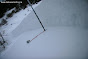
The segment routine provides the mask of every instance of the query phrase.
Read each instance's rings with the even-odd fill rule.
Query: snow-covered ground
[[[8,23],[0,27],[0,32],[4,38],[6,42],[7,40],[8,44],[8,45],[12,43],[12,40],[13,42],[15,38],[13,37],[12,32],[15,28],[17,28],[19,24],[23,21],[26,16],[27,18],[27,15],[31,13],[32,10],[30,6],[28,4],[27,8],[23,9],[16,13],[11,17],[7,19],[5,18],[7,18],[7,14],[11,13],[14,9],[15,11],[15,8],[12,9],[6,12],[4,16],[1,18],[0,19],[0,23],[2,19],[6,19],[7,22]],[[35,8],[42,2],[37,3],[39,4],[35,4],[34,3],[33,8]],[[3,49],[2,46],[0,46],[0,54]],[[2,40],[0,36],[0,42]],[[17,33],[17,32],[16,31],[16,33]],[[6,45],[7,45],[7,44],[6,43]]]
[[[1,59],[87,59],[88,57],[88,35],[87,37],[88,33],[88,30],[78,28],[68,27],[53,27],[49,28],[48,26],[47,30],[31,42],[29,44],[25,41],[30,40],[33,38],[38,34],[44,30],[40,29],[39,29],[31,31],[26,32],[22,34],[18,37],[17,38],[16,37],[17,41],[5,51],[2,54]]]
[[[26,9],[22,9],[22,10],[16,13],[11,17],[7,19],[8,23],[7,24],[2,26],[1,28],[0,26],[0,31],[2,34],[7,35],[13,31],[22,21],[22,19],[23,21],[26,16],[27,18],[28,13],[29,15],[32,10],[30,6],[28,5]],[[14,8],[10,10],[5,13],[5,17],[4,15],[0,20],[2,19],[6,19],[7,18],[7,14],[11,13],[14,9],[15,11],[15,8]],[[33,8],[37,7],[40,3],[33,5]],[[4,32],[5,33],[3,33],[3,32]]]
[[[36,12],[41,20],[43,24],[47,30],[47,31],[43,33],[34,40],[29,44],[26,43],[27,40],[31,40],[33,38],[38,34],[43,31],[40,24],[35,16],[33,12],[32,12],[26,16],[25,17],[24,19],[20,21],[23,21],[19,23],[18,27],[16,27],[10,32],[11,36],[12,39],[9,39],[14,41],[8,46],[7,46],[6,50],[1,53],[0,59],[60,59],[87,59],[88,57],[88,26],[87,22],[88,24],[88,8],[86,0],[43,0],[41,4],[36,8],[35,9]],[[21,12],[24,13],[26,12]],[[25,11],[27,11],[26,9]]]

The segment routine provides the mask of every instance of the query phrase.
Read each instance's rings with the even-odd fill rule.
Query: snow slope
[[[42,3],[36,8],[35,9],[35,10],[39,17],[45,27],[59,26],[59,27],[63,26],[64,28],[64,26],[69,27],[79,27],[88,28],[88,6],[86,5],[88,5],[86,1],[87,0],[42,0]],[[23,33],[23,32],[36,29],[41,28],[41,26],[34,14],[32,11],[20,24],[16,29],[12,31],[13,36],[16,37]]]
[[[6,12],[4,16],[1,18],[0,19],[0,20],[5,19],[7,20],[5,21],[8,21],[7,24],[4,25],[0,27],[0,34],[1,32],[3,36],[6,42],[7,40],[9,46],[12,42],[13,45],[12,40],[13,42],[16,37],[13,37],[12,32],[15,28],[17,28],[24,19],[26,16],[27,18],[27,15],[31,13],[32,10],[30,6],[28,4],[27,8],[23,9],[16,13],[11,17],[7,19],[6,18],[8,17],[6,16],[14,10],[16,9],[14,8]],[[39,4],[34,4],[33,7],[34,8],[38,6],[41,2],[37,3]],[[2,46],[1,45],[0,48],[0,54],[3,50]],[[17,34],[19,32],[14,32]],[[7,48],[7,44],[5,44],[6,46]],[[1,38],[0,41],[2,40]],[[19,30],[20,32],[20,29]]]
[[[4,25],[1,27],[0,28],[0,32],[5,35],[7,35],[11,33],[16,27],[18,27],[19,24],[23,21],[26,16],[27,18],[27,15],[31,13],[32,10],[30,6],[28,4],[27,8],[23,9],[20,11],[16,13],[10,18],[6,19],[7,17],[7,14],[11,13],[14,9],[15,11],[15,8],[12,9],[6,12],[4,16],[1,18],[0,17],[0,21],[1,19],[5,19],[8,21],[6,25]],[[38,6],[41,2],[37,3],[39,4],[34,4],[33,7],[34,8]]]
[[[22,34],[18,37],[16,39],[17,41],[5,51],[0,55],[2,55],[0,59],[87,59],[88,57],[88,45],[87,47],[88,41],[88,30],[83,29],[79,28],[67,27],[52,27],[50,28],[51,27],[47,28],[47,31],[43,33],[30,43],[28,45],[26,42],[27,40],[31,40],[32,38],[44,30],[40,29],[39,29],[31,31],[26,32]]]

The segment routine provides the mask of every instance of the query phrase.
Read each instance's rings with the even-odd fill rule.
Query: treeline
[[[28,4],[27,0],[18,0],[18,1],[22,1],[23,2],[18,4],[18,3],[8,3],[8,4],[7,3],[0,3],[0,18],[3,17],[6,11],[10,10],[11,9],[15,7],[16,8],[16,11],[15,12],[18,12],[19,10],[24,9],[27,7],[27,4]],[[29,0],[31,2],[31,4],[34,4],[37,3],[42,0]],[[15,1],[15,0],[6,0],[6,1]],[[17,1],[17,0],[16,1]]]

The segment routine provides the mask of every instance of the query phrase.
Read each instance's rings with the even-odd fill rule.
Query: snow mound
[[[83,29],[79,28],[67,27],[53,27],[49,28],[48,26],[47,30],[48,31],[46,31],[40,35],[38,37],[28,44],[27,42],[26,44],[27,40],[32,40],[32,38],[33,38],[41,32],[44,30],[40,29],[39,29],[31,31],[26,32],[22,34],[18,37],[14,40],[16,40],[13,45],[8,47],[8,49],[1,54],[1,58],[0,59],[84,59],[88,58],[88,51],[87,53],[88,49],[88,45],[87,47],[88,41],[88,35],[87,37],[88,33],[88,30]]]

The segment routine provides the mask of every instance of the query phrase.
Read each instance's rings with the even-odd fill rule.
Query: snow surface
[[[75,27],[79,27],[88,28],[88,1],[86,0],[43,0],[41,4],[35,9],[41,20],[45,26],[50,26],[48,27],[52,26],[50,27],[55,26],[66,26]]]
[[[31,13],[32,10],[30,6],[28,4],[27,8],[23,9],[20,11],[16,13],[10,18],[6,19],[7,17],[7,14],[11,13],[14,9],[15,11],[15,8],[12,9],[6,12],[4,16],[1,18],[0,17],[0,21],[1,19],[5,19],[8,21],[7,24],[4,25],[0,27],[0,34],[1,32],[6,42],[8,42],[8,45],[13,44],[16,37],[13,37],[12,33],[11,33],[14,29],[18,27],[19,24],[23,21],[26,16],[27,18],[27,15]],[[42,2],[37,3],[39,4],[35,4],[34,3],[33,8],[35,8]],[[0,48],[0,53],[4,50],[1,45]],[[5,45],[7,48],[7,43]],[[16,33],[17,33],[17,32],[16,31]],[[0,40],[1,40],[1,39],[0,38]]]
[[[8,39],[11,40],[13,40],[11,44],[8,46],[7,46],[6,50],[1,53],[0,59],[88,59],[88,29],[84,29],[87,28],[88,28],[88,10],[87,12],[88,8],[87,3],[83,0],[43,0],[41,4],[36,8],[35,9],[36,12],[41,20],[43,24],[47,30],[47,31],[42,34],[34,40],[29,44],[26,43],[27,40],[31,40],[33,38],[38,34],[44,30],[40,28],[41,26],[34,14],[33,12],[32,12],[25,17],[22,22],[19,23],[18,27],[15,27],[11,32],[7,31],[8,32],[12,34],[10,35],[12,39]],[[16,23],[18,24],[17,21]]]
[[[16,38],[16,42],[5,51],[1,54],[1,56],[2,54],[1,59],[87,59],[88,57],[88,35],[87,37],[88,33],[88,30],[78,28],[68,27],[50,27],[52,28],[47,28],[47,31],[46,31],[39,36],[31,42],[29,44],[25,42],[28,40],[31,40],[33,38],[38,34],[44,30],[40,29],[39,29],[31,31],[26,32],[22,34],[18,37]]]

